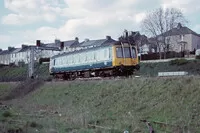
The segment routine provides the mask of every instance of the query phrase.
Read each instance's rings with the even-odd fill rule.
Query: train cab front
[[[124,73],[132,73],[136,70],[139,70],[140,67],[138,63],[137,51],[135,47],[128,43],[120,43],[122,44],[115,45],[113,48],[113,66],[117,69],[115,70],[119,70],[119,72]]]

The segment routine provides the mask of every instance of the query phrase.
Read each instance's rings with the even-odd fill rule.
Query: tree
[[[165,9],[161,8],[159,8],[154,11],[147,14],[146,18],[142,21],[141,26],[142,30],[148,34],[155,43],[158,49],[159,55],[160,53],[160,59],[162,55],[161,52],[164,52],[164,58],[166,58],[166,54],[172,46],[170,43],[170,36],[171,36],[169,31],[176,27],[177,27],[178,24],[183,24],[183,25],[187,23],[187,21],[181,11],[175,8],[169,8]]]

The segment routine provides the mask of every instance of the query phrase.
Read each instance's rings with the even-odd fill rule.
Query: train
[[[72,80],[78,78],[102,77],[117,76],[126,76],[133,75],[134,71],[136,71],[140,69],[139,63],[137,49],[136,47],[128,42],[117,41],[109,45],[105,45],[88,48],[75,51],[66,53],[64,53],[51,57],[50,60],[49,70],[51,75],[55,78],[60,78],[66,80]]]

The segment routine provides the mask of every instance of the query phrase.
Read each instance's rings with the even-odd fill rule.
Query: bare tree
[[[172,47],[170,43],[170,39],[171,33],[167,31],[169,31],[174,28],[180,23],[184,25],[185,23],[186,25],[187,21],[184,16],[182,12],[180,10],[173,8],[169,8],[165,9],[161,8],[159,8],[154,11],[147,14],[146,18],[142,21],[141,26],[142,30],[145,32],[152,38],[156,45],[160,54],[160,59],[161,57],[161,52],[164,52],[164,59],[166,56],[166,52],[168,52],[170,47]]]

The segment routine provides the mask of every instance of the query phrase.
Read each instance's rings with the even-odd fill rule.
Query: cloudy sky
[[[36,39],[40,39],[43,42],[52,42],[56,38],[63,40],[71,40],[75,38],[75,37],[79,37],[80,41],[84,40],[86,38],[92,39],[105,38],[106,35],[110,35],[112,38],[117,39],[121,34],[124,29],[136,31],[140,31],[140,24],[141,20],[145,17],[145,14],[154,9],[160,7],[174,7],[178,8],[182,10],[185,16],[189,21],[188,27],[196,32],[200,33],[200,20],[199,16],[200,8],[200,0],[132,0],[0,0],[0,48],[6,49],[8,46],[12,46],[19,47],[23,44],[34,44]]]

